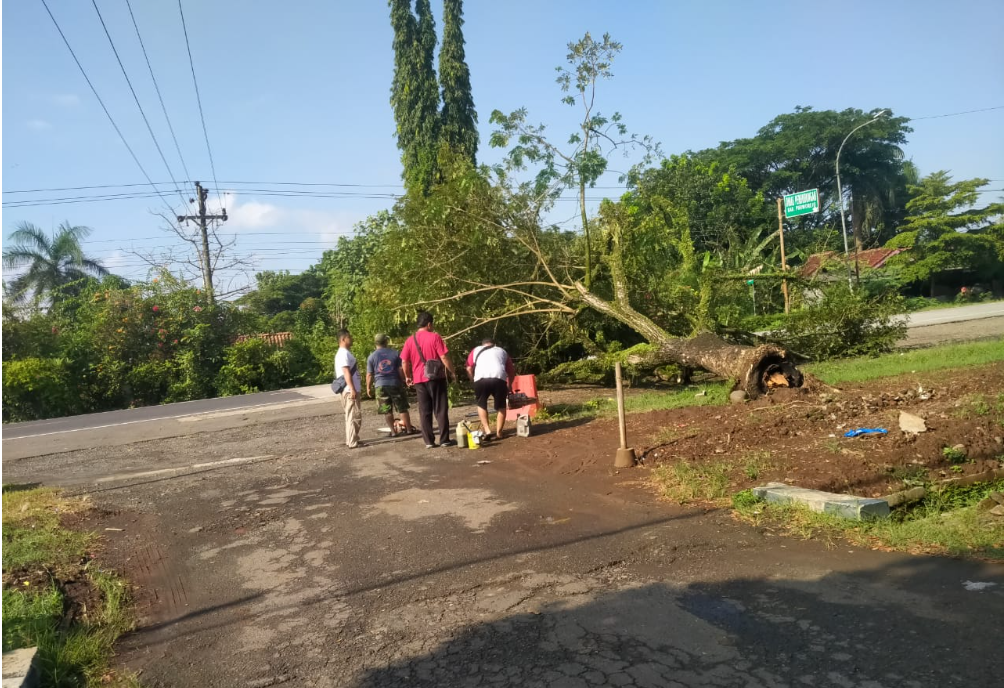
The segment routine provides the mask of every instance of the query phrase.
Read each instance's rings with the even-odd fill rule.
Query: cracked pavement
[[[4,465],[4,482],[42,482],[89,495],[100,510],[90,525],[105,535],[106,560],[124,569],[134,582],[142,624],[120,644],[118,661],[139,673],[144,686],[652,686],[899,688],[996,685],[1004,672],[1004,578],[1001,566],[863,550],[843,543],[804,542],[775,538],[735,521],[727,512],[679,508],[655,498],[642,484],[644,468],[616,474],[606,466],[585,466],[574,474],[555,474],[537,460],[535,441],[513,438],[477,452],[455,449],[426,450],[415,440],[379,441],[354,452],[340,446],[338,415],[324,415],[313,406],[306,418],[260,415],[178,436],[143,441],[137,428],[124,428],[141,441],[73,439],[81,449],[49,454],[44,446]]]

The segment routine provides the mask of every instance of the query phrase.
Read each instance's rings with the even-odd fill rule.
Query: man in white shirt
[[[359,433],[362,421],[361,401],[360,396],[362,387],[356,359],[350,350],[353,341],[350,333],[343,329],[338,332],[339,348],[336,354],[334,364],[336,376],[336,384],[338,375],[344,379],[344,387],[341,392],[341,397],[345,414],[345,437],[346,445],[350,448],[355,448],[361,446],[359,442]]]
[[[493,398],[496,415],[496,437],[501,439],[504,428],[508,394],[515,376],[515,366],[505,350],[495,345],[491,338],[485,338],[480,346],[471,351],[467,361],[467,371],[473,382],[479,417],[485,436],[492,437],[487,409],[489,396]]]

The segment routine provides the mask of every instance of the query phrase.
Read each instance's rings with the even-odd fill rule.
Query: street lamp
[[[876,121],[888,113],[888,110],[883,110],[878,113],[870,120],[856,127],[845,137],[838,150],[836,158],[836,179],[838,187],[838,194],[840,201],[840,209],[843,238],[845,250],[845,261],[848,266],[848,278],[849,286],[853,287],[851,270],[849,260],[849,249],[845,213],[845,206],[840,177],[839,161],[842,150],[844,146],[851,136],[860,129]],[[857,255],[857,246],[856,248],[856,257]]]

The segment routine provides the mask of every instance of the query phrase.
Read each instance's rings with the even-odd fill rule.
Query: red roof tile
[[[876,248],[859,251],[857,255],[857,259],[861,266],[879,270],[890,258],[907,250],[903,248]],[[811,278],[829,263],[844,263],[843,254],[833,251],[811,255],[800,269],[799,274],[803,277]],[[848,256],[848,262],[853,262],[855,258],[853,253]]]
[[[252,339],[260,339],[277,348],[281,348],[294,337],[292,332],[278,332],[276,333],[263,333],[238,335],[235,341],[238,343]]]

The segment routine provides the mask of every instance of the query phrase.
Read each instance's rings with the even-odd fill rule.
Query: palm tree
[[[27,266],[27,271],[15,278],[9,285],[9,293],[14,300],[24,302],[32,293],[37,297],[47,294],[53,297],[68,285],[92,276],[100,277],[109,274],[108,270],[98,262],[85,257],[79,241],[90,234],[91,229],[84,226],[72,226],[66,221],[50,237],[40,228],[30,222],[21,222],[7,239],[15,245],[11,249],[3,251],[2,262],[4,269],[18,269]]]

